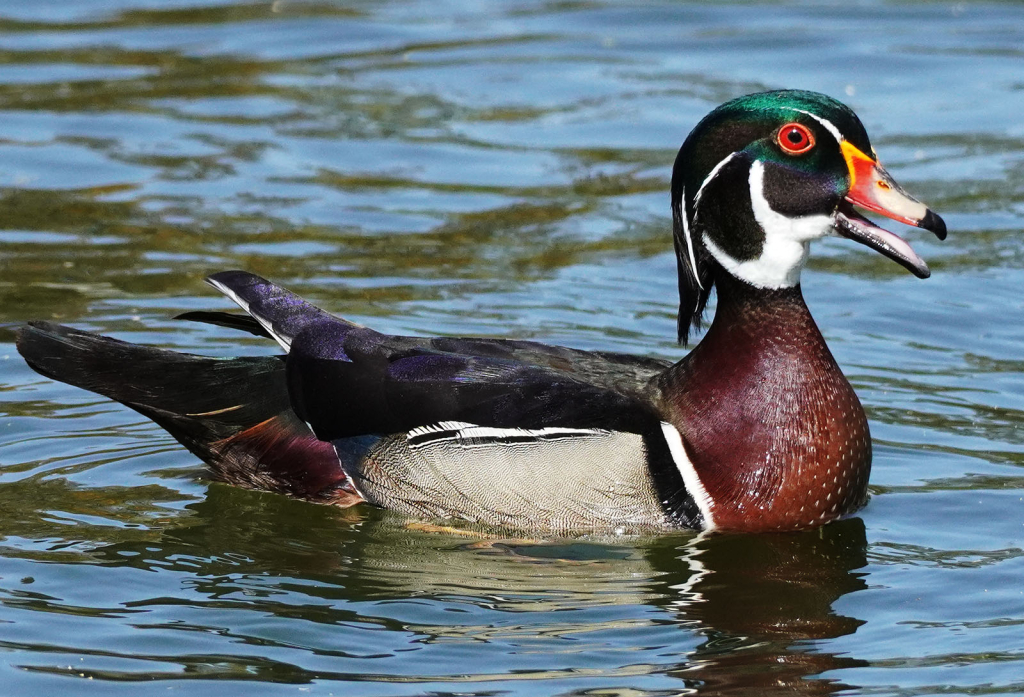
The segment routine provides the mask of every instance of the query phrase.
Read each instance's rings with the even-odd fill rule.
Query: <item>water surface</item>
[[[506,695],[835,694],[902,695],[1024,693],[1024,245],[1024,5],[1008,2],[424,2],[252,3],[70,0],[0,6],[0,653],[4,694],[211,694]],[[922,282],[878,255],[839,239],[818,244],[803,283],[811,310],[869,412],[876,450],[870,504],[855,518],[799,535],[491,540],[421,530],[380,511],[332,509],[207,482],[194,458],[142,417],[106,400],[34,375],[13,349],[13,326],[30,319],[51,319],[149,344],[218,355],[273,352],[258,339],[169,319],[183,310],[228,308],[200,279],[212,271],[239,266],[270,277],[337,313],[388,332],[533,338],[580,347],[674,357],[675,286],[667,191],[674,152],[695,122],[722,100],[778,86],[820,90],[856,108],[890,172],[946,218],[952,234],[942,244],[922,231],[904,231],[934,271]]]

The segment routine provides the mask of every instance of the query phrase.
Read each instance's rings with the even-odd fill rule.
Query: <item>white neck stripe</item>
[[[675,465],[680,473],[687,491],[694,500],[703,517],[705,530],[712,530],[716,527],[712,512],[712,500],[701,482],[694,465],[687,455],[681,434],[674,426],[666,422],[661,422],[661,427]]]

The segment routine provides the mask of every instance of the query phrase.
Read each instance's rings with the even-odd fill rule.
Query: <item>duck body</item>
[[[795,529],[819,525],[854,511],[865,502],[872,450],[866,415],[804,304],[798,280],[810,240],[835,232],[865,243],[924,277],[928,268],[901,239],[852,212],[851,203],[945,234],[942,220],[902,192],[876,162],[859,122],[846,107],[820,94],[786,91],[743,97],[712,112],[683,144],[673,175],[673,218],[680,283],[680,340],[697,326],[712,286],[719,293],[714,321],[701,342],[679,362],[506,340],[388,336],[331,315],[258,276],[239,271],[218,272],[208,280],[248,314],[192,313],[184,317],[250,331],[276,340],[286,354],[276,358],[211,359],[141,347],[48,323],[32,323],[19,336],[19,349],[35,370],[108,396],[149,416],[204,460],[223,481],[343,506],[365,502],[414,516],[556,532],[680,528],[744,531]]]

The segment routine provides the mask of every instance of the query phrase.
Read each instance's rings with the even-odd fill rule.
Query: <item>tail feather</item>
[[[178,314],[174,319],[210,324],[247,332],[253,335],[273,340],[273,336],[254,318],[250,315],[215,311],[192,311]]]
[[[208,277],[206,281],[226,295],[256,320],[279,345],[288,350],[294,337],[309,325],[325,321],[334,324],[340,323],[349,326],[357,326],[352,323],[332,315],[285,289],[259,276],[245,271],[234,270],[219,272]]]
[[[129,343],[47,322],[33,322],[18,331],[17,348],[30,366],[44,376],[101,394],[132,408],[157,423],[194,454],[208,463],[218,479],[242,486],[280,492],[315,500],[327,499],[345,506],[358,500],[331,445],[318,440],[307,425],[297,417],[291,407],[285,380],[284,362],[281,357],[214,358],[174,352]]]

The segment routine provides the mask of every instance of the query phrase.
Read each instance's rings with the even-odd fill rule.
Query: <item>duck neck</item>
[[[784,339],[787,335],[824,346],[824,340],[805,303],[800,285],[776,289],[757,288],[724,273],[722,278],[716,281],[717,306],[712,325],[698,347],[683,360],[709,360],[703,355],[725,340],[734,345],[738,341],[759,346],[777,345],[784,346],[794,342]],[[782,336],[778,336],[781,329],[786,329]]]
[[[691,353],[656,379],[664,412],[682,436],[686,453],[692,466],[704,489],[714,526],[721,529],[777,529],[815,525],[853,511],[864,502],[872,449],[865,413],[852,387],[839,368],[807,308],[799,286],[774,290],[759,289],[724,274],[717,284],[718,302],[715,318],[705,337]]]

